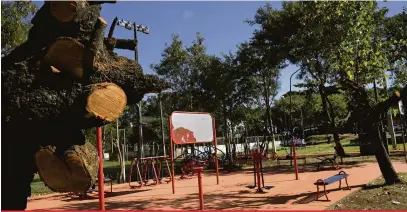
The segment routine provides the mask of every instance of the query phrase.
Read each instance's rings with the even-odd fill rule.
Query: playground
[[[380,176],[380,170],[377,163],[361,163],[356,165],[343,166],[340,170],[326,170],[315,172],[314,166],[304,166],[299,169],[299,180],[295,180],[294,171],[279,167],[265,168],[264,173],[264,181],[266,185],[273,186],[270,190],[266,190],[262,193],[258,193],[255,189],[250,189],[245,186],[253,184],[253,174],[252,170],[230,173],[220,173],[220,182],[217,186],[215,173],[204,173],[203,178],[204,206],[207,210],[228,209],[266,209],[317,210],[323,210],[338,201],[361,188],[366,184]],[[113,185],[113,192],[109,194],[111,185],[105,185],[105,204],[107,210],[125,209],[130,210],[167,210],[171,209],[178,210],[195,210],[199,208],[199,202],[197,178],[179,180],[179,176],[175,176],[176,186],[176,194],[171,193],[171,183],[165,183],[155,186],[147,186],[137,189],[131,189],[128,184]],[[96,191],[84,200],[65,194],[52,194],[32,197],[28,203],[28,210],[79,210],[83,209],[96,210],[100,207]],[[327,185],[327,189],[330,201],[326,201],[324,197],[315,202],[316,188],[315,183],[319,178],[323,179],[337,174],[341,170],[345,171],[349,176],[348,182],[351,190],[338,189],[338,184]],[[407,164],[400,162],[394,162],[393,164],[397,172],[407,172]]]
[[[180,6],[127,3],[111,0],[105,1],[16,1],[2,2],[2,42],[2,76],[3,130],[2,155],[3,185],[2,210],[287,210],[331,210],[407,209],[407,120],[405,115],[407,102],[407,84],[405,47],[407,8],[402,4],[391,5],[393,9],[375,2],[308,2],[250,3],[220,6],[200,3]]]
[[[195,112],[173,112],[169,119],[171,128],[170,156],[140,157],[132,160],[126,183],[113,185],[113,180],[104,175],[103,161],[100,156],[100,165],[98,179],[104,178],[103,182],[98,181],[98,189],[94,188],[84,193],[64,193],[34,196],[28,200],[28,210],[63,210],[98,209],[115,210],[120,209],[135,210],[192,210],[253,209],[262,210],[279,209],[324,210],[375,180],[381,176],[381,171],[377,163],[359,161],[355,160],[354,156],[364,159],[367,157],[360,154],[341,158],[341,165],[336,161],[338,156],[330,154],[297,154],[295,141],[291,145],[292,157],[288,155],[284,157],[268,151],[269,142],[266,138],[262,143],[252,147],[249,154],[241,154],[239,163],[242,169],[226,171],[225,166],[226,161],[221,152],[217,147],[215,127],[215,121],[209,113]],[[210,145],[203,151],[198,150],[193,154],[187,152],[180,155],[182,159],[180,164],[179,157],[174,157],[175,145],[184,145],[189,143],[198,143]],[[393,164],[396,172],[400,173],[407,172],[407,164],[403,161],[394,160]],[[102,141],[100,130],[96,130],[99,152]],[[175,162],[181,165],[181,174],[175,174]],[[299,159],[308,159],[310,163],[298,164]],[[404,152],[390,151],[392,157]],[[212,165],[212,169],[202,169]],[[104,188],[104,192],[100,192],[99,188]],[[286,164],[289,160],[291,165]]]

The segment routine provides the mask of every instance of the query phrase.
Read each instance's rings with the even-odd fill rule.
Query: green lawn
[[[52,193],[52,191],[48,189],[40,179],[38,175],[39,174],[35,174],[33,182],[31,184],[31,192],[33,196],[37,195],[41,195],[45,194]]]
[[[334,153],[334,148],[335,144],[333,141],[329,144],[325,143],[320,143],[316,145],[312,145],[305,147],[297,148],[295,152],[299,155],[306,154],[327,153]],[[341,143],[344,148],[345,152],[360,152],[360,147],[356,145],[351,144],[350,140],[348,139],[343,139],[345,140],[341,140]],[[281,149],[277,151],[278,156],[279,155],[285,155],[289,154],[290,150],[290,147],[282,147]],[[397,147],[398,150],[403,150],[403,144],[398,144]],[[390,144],[389,149],[390,150],[394,149],[393,148]]]
[[[355,192],[330,206],[328,210],[407,210],[407,173],[399,173],[399,175],[405,183],[388,186],[385,186],[383,178],[381,177],[368,184],[367,186]]]

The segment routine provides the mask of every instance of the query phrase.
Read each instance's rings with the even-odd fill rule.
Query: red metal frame
[[[260,149],[254,149],[251,154],[251,158],[253,159],[254,166],[255,166],[257,182],[257,192],[263,192],[263,190],[261,186],[261,180],[262,180],[260,171],[260,163],[263,158],[263,156]]]
[[[292,146],[293,158],[295,173],[296,180],[298,180],[299,179],[298,174],[297,158],[296,153],[295,142],[292,142]]]
[[[161,173],[161,169],[163,161],[165,160],[166,165],[168,172],[170,176],[170,180],[164,182],[168,183],[172,180],[171,173],[167,159],[169,158],[166,156],[154,156],[156,157],[151,157],[139,158],[141,159],[134,158],[131,163],[129,175],[129,184],[130,188],[139,188],[143,186],[147,186],[156,185],[163,183],[159,179],[159,177]],[[132,178],[134,164],[135,165],[136,165],[137,174],[139,177],[139,185],[132,185],[131,176]],[[149,184],[146,183],[148,182],[147,175],[149,165],[153,169],[153,173],[155,178],[155,183]],[[144,178],[142,178],[142,175],[140,169],[140,164],[141,164],[144,163]],[[159,160],[159,163],[156,164],[159,166],[159,170],[158,174],[157,171],[154,160]]]
[[[100,210],[104,211],[105,209],[104,189],[104,182],[103,163],[103,159],[102,140],[102,131],[100,127],[98,127],[97,129],[96,127],[96,132],[97,148],[98,152],[99,160],[98,185],[99,201]]]
[[[217,185],[219,185],[219,171],[218,167],[217,148],[216,130],[215,125],[215,119],[210,113],[202,112],[189,112],[179,111],[176,111],[172,112],[169,118],[169,123],[170,131],[169,135],[170,145],[170,149],[171,169],[171,175],[172,189],[172,193],[175,194],[175,182],[174,178],[175,174],[174,167],[174,146],[175,144],[172,138],[172,131],[173,127],[172,122],[172,115],[176,113],[193,114],[205,114],[209,115],[212,119],[213,137],[213,141],[203,142],[196,142],[199,143],[206,143],[213,142],[214,146],[215,158],[215,165],[216,173]]]
[[[203,192],[202,179],[202,175],[203,167],[196,167],[192,168],[198,173],[198,180],[199,194],[200,206],[200,210],[204,210],[204,199]]]

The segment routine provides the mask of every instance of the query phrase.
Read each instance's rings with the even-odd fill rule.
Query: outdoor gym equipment
[[[263,189],[267,189],[268,190],[272,188],[274,186],[265,186],[264,179],[264,174],[263,170],[262,161],[265,155],[264,148],[258,147],[252,149],[251,157],[253,160],[253,167],[254,181],[254,185],[252,186],[246,186],[251,189],[258,187],[257,188],[257,192],[263,192]]]
[[[340,171],[339,173],[324,180],[320,179],[319,179],[313,184],[317,186],[317,193],[316,200],[320,199],[319,198],[320,190],[319,191],[319,186],[323,186],[324,188],[324,194],[326,198],[327,201],[329,201],[327,194],[326,187],[326,185],[332,184],[333,183],[339,181],[339,189],[341,188],[342,184],[342,179],[344,179],[348,190],[350,190],[351,189],[348,184],[347,177],[348,179],[349,175],[343,171]]]
[[[168,184],[171,180],[171,173],[167,159],[169,158],[166,156],[157,156],[153,157],[139,158],[134,158],[131,163],[129,177],[129,184],[130,188],[139,188],[143,186],[148,186],[161,184],[164,174],[163,165],[164,160],[170,179],[164,181]],[[137,179],[138,185],[132,185],[132,181],[131,179],[133,172],[133,168],[135,164],[137,173],[138,181]],[[155,181],[152,183],[147,183],[151,180]]]
[[[200,210],[204,210],[204,199],[203,192],[202,179],[202,175],[203,167],[193,167],[194,171],[198,173],[198,180],[199,194],[200,206]]]
[[[176,161],[182,158],[181,163],[181,169],[182,173],[180,179],[189,179],[197,174],[194,170],[194,167],[203,167],[208,165],[212,163],[213,165],[215,162],[215,155],[212,150],[213,146],[206,146],[203,151],[199,150],[200,149],[195,149],[194,152],[188,153],[184,153],[180,155],[174,159]],[[226,159],[225,154],[222,150],[218,149],[217,149],[221,154],[221,156],[216,158],[220,161],[220,164],[224,164],[224,163]]]
[[[102,147],[103,149],[102,138],[102,131],[100,127],[99,127],[97,128],[96,129],[96,133],[97,147],[99,159],[99,164],[98,179],[104,179],[103,166],[103,152]],[[104,180],[99,180],[98,183],[99,201],[100,210],[103,211],[105,210],[104,190]]]

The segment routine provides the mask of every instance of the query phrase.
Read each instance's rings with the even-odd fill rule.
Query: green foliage
[[[209,58],[205,53],[206,48],[203,44],[204,38],[197,32],[197,39],[188,47],[184,47],[183,44],[178,35],[172,35],[172,43],[166,46],[163,52],[161,61],[157,64],[152,64],[151,67],[157,74],[165,78],[169,82],[171,83],[171,91],[180,95],[177,101],[178,108],[173,108],[171,109],[178,110],[190,111],[199,109],[199,106],[193,104],[197,102],[193,99],[199,91],[197,84],[198,77],[203,69],[209,62]]]
[[[2,41],[1,43],[2,55],[6,54],[17,46],[23,43],[27,39],[29,28],[31,27],[30,20],[33,16],[37,9],[36,5],[29,1],[1,1],[1,35]]]
[[[227,120],[237,123],[243,119],[244,115],[243,108],[251,106],[256,98],[257,93],[256,80],[253,76],[253,73],[242,67],[236,62],[236,55],[231,53],[218,57],[206,54],[203,43],[204,38],[197,32],[197,39],[189,46],[184,46],[178,35],[173,35],[171,44],[166,46],[162,54],[162,60],[158,63],[151,66],[156,73],[167,79],[172,83],[171,91],[162,95],[162,100],[164,107],[164,113],[167,118],[171,112],[176,110],[187,111],[202,111],[211,112],[217,120],[217,125],[219,130],[226,126],[225,121]],[[159,111],[158,102],[156,97],[152,97],[147,100],[147,109],[149,115],[156,117],[160,114]]]
[[[297,93],[292,96],[292,112],[295,124],[300,124],[301,111],[305,125],[318,125],[326,122],[328,117],[330,122],[338,123],[347,119],[352,97],[337,91],[342,88],[340,79],[347,76],[365,86],[375,81],[380,85],[390,72],[393,82],[392,88],[399,88],[407,83],[406,56],[406,10],[392,17],[386,17],[387,9],[378,7],[377,2],[333,1],[314,2],[282,2],[282,10],[275,10],[269,3],[258,9],[254,19],[247,22],[251,25],[258,25],[250,39],[240,44],[237,52],[216,56],[207,54],[203,38],[198,32],[196,40],[186,46],[178,35],[173,35],[171,43],[166,45],[160,62],[151,65],[153,70],[172,84],[170,91],[162,94],[162,100],[165,132],[169,131],[167,121],[171,111],[204,111],[212,113],[216,118],[218,131],[224,131],[228,120],[234,125],[244,122],[249,133],[263,133],[270,125],[275,124],[280,128],[286,127],[290,109],[288,95],[276,101],[274,99],[280,86],[280,71],[289,63],[297,65],[301,68],[297,78],[303,81],[300,86],[308,90],[301,95]],[[157,139],[162,139],[159,102],[157,96],[150,96],[143,105],[143,116]],[[123,122],[128,122],[136,119],[134,107],[122,116]],[[374,92],[369,88],[370,103],[375,104]],[[379,102],[385,95],[384,90],[379,89]]]
[[[332,104],[334,110],[336,114],[335,113],[336,120],[334,121],[338,121],[344,118],[348,115],[348,101],[347,97],[342,94],[333,94],[328,97]]]
[[[382,29],[381,27],[382,36],[385,40],[387,45],[385,46],[387,50],[388,56],[387,58],[391,64],[390,68],[392,80],[394,81],[394,85],[399,86],[404,86],[407,82],[407,8],[404,8],[402,13],[394,15],[395,16],[385,18],[384,23]]]

